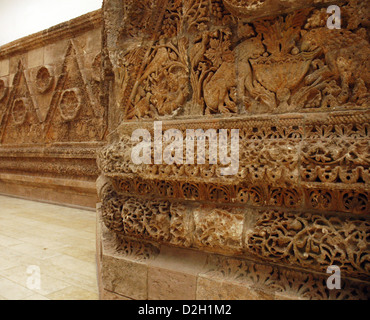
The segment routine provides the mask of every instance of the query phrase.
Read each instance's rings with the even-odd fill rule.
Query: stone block
[[[152,300],[194,300],[196,297],[196,287],[197,277],[200,272],[202,272],[207,259],[207,255],[203,253],[190,250],[180,249],[164,246],[162,246],[159,256],[149,264],[148,275],[148,298]]]
[[[195,275],[166,269],[164,268],[150,267],[148,271],[148,300],[195,300],[196,296],[196,283],[197,279]]]
[[[99,29],[95,29],[81,35],[77,36],[74,40],[74,42],[78,45],[81,54],[89,54],[94,53],[95,55],[100,52],[101,48],[101,30]]]
[[[44,63],[44,49],[43,47],[41,48],[35,49],[31,51],[28,52],[28,67],[31,68],[42,66]]]
[[[222,279],[217,279],[209,278],[205,276],[198,277],[196,299],[199,300],[274,300],[274,295],[273,295],[251,287],[247,284],[235,282],[230,280]]]
[[[101,273],[103,290],[107,290],[114,293],[137,300],[145,300],[148,298],[147,291],[147,273],[148,275],[147,265],[144,263],[132,260],[116,255],[105,255],[103,252],[102,263],[102,268]]]
[[[133,300],[129,298],[121,295],[115,294],[117,293],[110,292],[106,290],[102,290],[102,292],[100,294],[100,300],[117,300],[130,301]]]
[[[18,68],[20,61],[22,64],[23,68],[25,68],[25,70],[28,66],[28,57],[26,53],[25,55],[23,55],[11,56],[9,60],[9,73],[11,74],[15,74],[18,72]]]
[[[47,65],[51,64],[55,64],[64,60],[67,50],[68,42],[67,40],[63,40],[56,43],[51,44],[45,47],[44,52],[44,64]]]
[[[3,60],[1,60],[0,63],[0,76],[7,76],[9,73],[9,60],[7,59]]]
[[[86,53],[92,53],[96,54],[100,52],[101,50],[101,30],[99,29],[93,29],[95,30],[91,30],[88,34],[89,35],[87,39],[86,46]]]

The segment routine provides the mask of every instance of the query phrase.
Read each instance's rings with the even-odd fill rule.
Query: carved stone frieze
[[[369,232],[369,221],[359,218],[344,219],[338,216],[326,216],[311,214],[286,213],[277,211],[268,211],[259,216],[253,231],[248,231],[247,246],[250,251],[254,252],[260,257],[289,264],[316,269],[325,273],[327,266],[338,265],[344,273],[355,276],[368,277],[370,264],[369,245],[367,239]]]
[[[327,267],[333,265],[340,266],[344,274],[364,278],[368,277],[370,262],[370,255],[368,239],[370,226],[366,218],[350,218],[341,216],[279,211],[275,210],[265,210],[243,209],[243,207],[232,207],[194,204],[182,202],[172,202],[165,200],[148,199],[144,197],[132,196],[121,196],[117,194],[112,184],[107,179],[101,190],[102,214],[104,223],[111,230],[119,234],[161,243],[169,243],[182,247],[196,248],[207,251],[226,253],[245,256],[254,256],[263,260],[271,262],[284,263],[302,268],[313,269],[324,273]]]
[[[239,152],[239,170],[236,176],[223,176],[220,172],[221,164],[210,164],[208,157],[205,165],[175,164],[148,164],[136,165],[131,161],[132,149],[135,145],[129,134],[136,126],[128,123],[123,126],[120,142],[109,145],[101,150],[98,156],[98,165],[103,174],[113,178],[117,193],[148,195],[170,199],[179,199],[241,204],[268,207],[303,208],[319,211],[339,211],[365,215],[369,213],[368,195],[369,189],[368,175],[369,167],[368,157],[369,149],[367,122],[369,117],[368,113],[349,114],[343,113],[332,118],[328,115],[327,123],[321,123],[308,117],[282,117],[278,120],[249,118],[234,120],[225,120],[221,122],[201,122],[204,132],[210,128],[216,129],[223,126],[229,130],[239,128],[240,143]],[[163,129],[170,127],[182,130],[190,121],[166,123]],[[184,160],[186,157],[186,149],[184,145]]]
[[[257,291],[264,290],[287,299],[297,298],[315,300],[346,300],[350,299],[357,300],[367,300],[369,292],[369,285],[347,279],[343,281],[341,290],[329,290],[326,285],[327,278],[322,275],[310,273],[304,271],[287,269],[270,265],[232,258],[228,258],[219,256],[214,256],[208,260],[207,269],[200,277],[211,280],[228,281],[250,287]],[[227,296],[222,296],[221,299],[227,299]]]
[[[96,99],[88,87],[80,67],[74,43],[70,42],[66,49],[66,53],[61,71],[56,82],[54,78],[52,68],[45,66],[38,68],[33,80],[28,77],[34,73],[26,71],[21,60],[20,62],[10,90],[8,101],[4,108],[4,114],[1,127],[1,144],[11,144],[15,145],[31,143],[54,142],[65,142],[102,141],[105,132],[104,113],[101,106],[96,104]],[[51,103],[44,111],[39,108],[39,95]],[[5,99],[6,89],[4,80],[2,80],[3,86],[1,100]]]
[[[230,284],[278,296],[308,299],[366,299],[369,295],[370,268],[369,233],[370,152],[369,127],[369,62],[370,50],[365,5],[359,1],[293,1],[173,0],[145,1],[135,6],[133,1],[110,0],[105,2],[105,36],[101,58],[103,69],[101,81],[109,93],[109,142],[98,153],[97,161],[101,176],[98,183],[102,220],[108,231],[117,238],[111,244],[119,247],[121,239],[158,245],[160,257],[162,247],[171,246],[208,255],[208,270],[198,276],[197,283],[200,296],[213,297],[205,288],[211,284],[222,287]],[[211,152],[212,133],[229,138],[219,154],[238,161],[235,175],[223,175],[226,165]],[[329,291],[325,284],[327,267],[339,265],[344,279],[342,291]],[[341,6],[341,30],[327,28],[329,3]],[[149,148],[149,156],[138,165],[133,159],[139,141]],[[185,161],[191,152],[186,147],[196,141],[196,153],[204,144],[206,151],[195,161]],[[238,131],[238,153],[232,154],[232,133]],[[188,137],[189,130],[200,130],[206,135],[201,138]],[[149,134],[139,139],[131,138],[138,128]],[[165,138],[169,129],[176,130],[176,137]],[[162,160],[167,156],[174,161],[168,163]],[[360,18],[353,14],[358,9]]]
[[[129,6],[124,10],[125,22],[121,35],[129,45],[114,48],[110,54],[113,70],[121,81],[116,83],[113,96],[124,105],[122,117],[128,120],[148,118],[179,117],[188,115],[247,114],[329,111],[356,107],[366,108],[369,103],[369,62],[370,47],[366,34],[366,21],[354,22],[351,13],[356,8],[363,11],[362,4],[355,1],[347,1],[341,7],[343,17],[341,30],[330,30],[325,26],[329,15],[320,9],[309,8],[313,1],[259,1],[224,1],[226,8],[234,8],[240,17],[231,16],[221,1],[191,0],[186,1],[163,1],[155,4],[151,2],[153,16],[164,21],[162,26],[150,19],[136,21],[136,16],[143,18],[146,14],[134,14],[139,8]],[[246,20],[239,15],[247,8],[253,12],[258,7],[268,18]],[[150,35],[133,38],[129,29],[141,22],[141,29]],[[283,16],[273,17],[277,8],[282,12],[282,5],[291,10],[302,8]],[[332,1],[320,1],[324,4]]]
[[[248,18],[249,17],[262,17],[267,15],[280,14],[284,12],[289,11],[305,8],[315,5],[323,5],[332,3],[334,1],[328,0],[305,0],[301,1],[293,0],[231,0],[222,0],[226,8],[235,16]]]
[[[101,11],[97,11],[56,26],[49,30],[32,35],[1,47],[0,54],[0,192],[39,200],[79,205],[86,207],[95,207],[96,197],[94,189],[94,182],[98,176],[96,161],[96,150],[102,146],[106,137],[107,121],[106,107],[101,102],[101,79],[93,74],[98,75],[102,72],[99,57],[101,50]]]

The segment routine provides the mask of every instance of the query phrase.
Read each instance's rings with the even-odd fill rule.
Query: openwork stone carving
[[[291,264],[317,268],[324,272],[328,266],[335,265],[339,266],[343,272],[351,274],[362,274],[366,277],[368,275],[370,266],[369,245],[367,238],[369,234],[369,222],[361,219],[348,219],[344,220],[339,217],[331,216],[327,217],[308,214],[286,213],[275,211],[269,211],[263,213],[257,220],[255,228],[251,233],[248,231],[247,245],[249,249],[262,257],[266,257],[276,261],[285,261]]]
[[[269,210],[258,211],[232,207],[216,207],[207,205],[186,207],[185,203],[170,202],[165,200],[149,200],[144,198],[131,196],[121,197],[113,191],[113,186],[108,183],[107,191],[103,192],[102,204],[103,220],[109,229],[119,234],[156,241],[162,243],[168,242],[181,247],[192,247],[219,252],[230,252],[236,255],[249,255],[256,256],[266,261],[283,263],[316,270],[325,273],[327,267],[334,265],[340,266],[344,274],[353,275],[368,279],[370,254],[368,241],[369,231],[369,222],[364,218],[347,218],[307,213],[301,214],[294,212],[288,213],[283,211]],[[243,237],[244,225],[248,226]],[[241,240],[245,237],[245,243]]]
[[[105,85],[109,90],[110,115],[112,132],[109,143],[98,152],[98,165],[105,183],[100,195],[103,220],[107,228],[118,236],[144,243],[151,242],[210,253],[210,269],[202,277],[265,288],[274,292],[310,299],[356,299],[368,297],[369,267],[369,118],[369,63],[370,49],[365,18],[353,19],[350,13],[356,8],[363,11],[363,5],[356,1],[346,1],[341,7],[343,19],[341,30],[331,30],[326,27],[327,14],[322,7],[311,7],[328,1],[245,1],[219,0],[147,1],[137,6],[128,1],[122,6],[112,0],[120,11],[112,16],[121,28],[114,28],[114,23],[107,25],[106,51],[102,52]],[[147,129],[151,135],[150,145],[154,147],[153,128],[154,121],[163,121],[162,134],[172,128],[185,138],[187,129],[226,130],[229,138],[233,129],[239,129],[239,158],[237,175],[227,176],[221,174],[222,162],[210,163],[210,152],[204,154],[206,164],[134,164],[131,157],[136,143],[130,139],[135,129]],[[345,279],[344,291],[333,293],[326,289],[326,269],[333,264],[339,266]],[[172,142],[163,141],[163,151]],[[149,158],[157,156],[153,151]],[[183,158],[187,155],[184,147]]]
[[[220,256],[214,256],[209,261],[207,267],[207,271],[201,276],[213,280],[225,281],[225,279],[237,284],[243,284],[251,287],[258,291],[261,288],[276,294],[280,293],[287,298],[296,297],[298,296],[304,299],[321,300],[346,300],[350,299],[357,300],[367,300],[369,292],[369,285],[346,279],[342,284],[341,290],[329,290],[326,285],[327,277],[320,275],[302,271],[279,268],[269,265],[242,260],[222,257]],[[228,297],[220,297],[223,299]]]

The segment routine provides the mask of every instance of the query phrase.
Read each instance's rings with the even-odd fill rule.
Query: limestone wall
[[[101,299],[368,299],[370,289],[369,152],[370,88],[369,1],[341,0],[180,0],[104,0],[102,9],[0,48],[0,192],[49,201],[94,207],[97,201],[97,254]],[[238,159],[237,171],[227,177],[222,173],[225,165],[219,158],[215,163],[210,151],[202,155],[206,163],[185,163],[178,160],[187,156],[186,150],[170,149],[178,138],[155,140],[155,132],[161,135],[174,128],[178,136],[185,137],[188,129],[213,130],[218,135],[224,132],[229,140],[221,153]],[[132,156],[136,144],[131,138],[136,129],[147,130],[150,149],[149,163],[134,164]],[[327,269],[335,265],[341,269],[341,289],[331,290],[327,287]],[[327,7],[333,4],[340,6],[342,18],[340,29],[329,29]],[[153,162],[169,148],[176,164]],[[238,129],[238,153],[233,155],[231,136]]]
[[[102,174],[98,183],[100,201],[98,245],[100,266],[101,294],[103,298],[146,299],[368,299],[370,275],[369,226],[369,70],[369,1],[314,1],[272,0],[268,1],[190,0],[177,1],[161,0],[130,1],[106,0],[104,4],[103,63],[106,87],[109,91],[109,124],[111,133],[107,146],[98,153],[98,164]],[[205,154],[206,164],[176,162],[187,155],[170,148],[175,164],[152,161],[177,140],[154,140],[156,121],[161,121],[160,135],[171,129],[176,129],[177,135],[185,137],[187,129],[224,130],[231,136],[232,130],[239,129],[239,164],[237,174],[230,176],[221,175],[223,164],[219,161],[211,163],[210,153]],[[131,156],[137,144],[130,139],[137,128],[147,130],[150,138],[145,138],[153,150],[147,163],[135,164]],[[333,3],[341,7],[342,19],[341,29],[328,29],[327,6]],[[326,286],[327,271],[332,265],[341,269],[342,285],[341,290],[331,290]],[[163,151],[155,151],[158,144],[163,144]]]
[[[98,175],[96,163],[96,151],[104,142],[107,128],[106,111],[101,103],[100,76],[100,61],[102,22],[101,9],[49,29],[0,47],[0,193],[59,203],[84,206],[94,208],[96,201],[95,181]]]

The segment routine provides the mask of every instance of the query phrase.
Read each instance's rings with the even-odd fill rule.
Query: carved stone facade
[[[101,78],[100,73],[102,12],[99,10],[44,31],[13,42],[0,48],[0,192],[35,199],[94,208],[97,201],[95,183],[98,173],[96,162],[96,150],[104,144],[107,127],[107,111],[101,103]]]
[[[99,255],[102,298],[167,299],[180,297],[199,299],[368,299],[370,285],[369,216],[369,151],[370,54],[368,1],[310,1],[274,0],[266,1],[189,0],[129,1],[106,0],[103,6],[104,17],[102,63],[105,88],[109,88],[109,142],[98,154],[98,165],[102,175],[98,178],[99,208]],[[225,176],[220,173],[223,166],[219,161],[211,164],[209,153],[205,155],[206,164],[134,164],[131,157],[136,144],[130,139],[135,129],[147,129],[151,134],[150,146],[154,146],[153,127],[155,121],[162,121],[162,133],[175,128],[184,138],[188,129],[226,130],[229,138],[233,129],[239,129],[239,169],[236,175]],[[342,290],[329,290],[326,285],[328,266],[340,266],[342,278]],[[327,6],[334,3],[340,6],[342,17],[340,30],[327,28]],[[161,141],[164,149],[170,142]]]
[[[101,299],[370,299],[369,195],[370,191],[370,86],[369,1],[349,0],[104,0],[102,9],[0,48],[0,192],[47,201],[94,207],[97,201],[97,238],[98,274]],[[215,159],[211,151],[211,138],[203,140],[206,152],[194,162],[179,161],[190,156],[186,147],[169,154],[174,164],[156,162],[157,157],[163,160],[176,139],[156,139],[156,125],[160,122],[160,137],[171,128],[188,143],[188,129],[225,135],[227,143]],[[145,142],[155,151],[150,153],[148,164],[135,164],[131,156],[137,144],[131,137],[137,129],[144,129],[152,137]],[[329,29],[327,7],[334,4],[341,9],[341,29]],[[341,289],[329,290],[327,268],[334,265],[341,270]],[[237,161],[239,169],[232,175],[224,175],[225,166],[221,155]],[[238,153],[233,153],[232,132],[238,132]],[[201,139],[191,140],[199,151]]]

